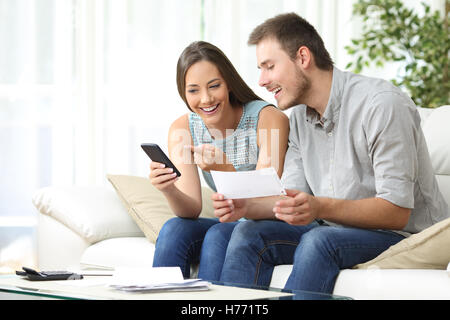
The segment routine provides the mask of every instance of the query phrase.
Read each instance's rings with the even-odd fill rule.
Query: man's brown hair
[[[319,69],[326,70],[331,70],[333,67],[333,62],[328,52],[325,47],[322,39],[313,26],[307,21],[295,13],[289,13],[285,14],[281,14],[267,20],[255,28],[249,36],[248,45],[256,45],[261,41],[267,38],[275,38],[280,44],[283,50],[289,55],[293,61],[296,57],[298,49],[302,46],[307,46],[314,56],[315,63]]]

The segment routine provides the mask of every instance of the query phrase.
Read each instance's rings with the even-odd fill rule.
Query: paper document
[[[116,268],[114,274],[109,282],[109,286],[114,289],[127,292],[143,292],[166,291],[198,291],[209,290],[209,282],[198,279],[190,279],[184,280],[180,267],[165,267],[143,268],[131,268],[123,267],[121,268]]]
[[[223,194],[226,199],[234,199],[260,197],[279,195],[286,195],[284,188],[274,168],[272,167],[257,170],[233,172],[215,171],[210,171],[217,189],[217,192]]]
[[[113,276],[110,278],[109,283],[111,285],[137,286],[146,285],[155,285],[176,282],[174,283],[180,282],[184,280],[180,267],[154,267],[150,268],[128,267],[116,267]]]
[[[177,282],[171,283],[150,284],[146,285],[110,285],[114,289],[126,292],[142,292],[140,293],[148,292],[171,291],[202,291],[209,290],[210,283],[206,281],[199,279],[188,279]]]

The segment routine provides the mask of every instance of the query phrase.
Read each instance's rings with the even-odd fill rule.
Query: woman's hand
[[[232,165],[228,163],[226,155],[223,151],[216,147],[212,145],[208,144],[204,144],[196,146],[185,146],[190,149],[193,154],[194,159],[194,163],[198,165],[203,171],[208,171],[212,170],[221,171],[230,171],[225,169],[225,166],[229,166]]]
[[[214,214],[219,220],[221,222],[231,222],[236,221],[244,217],[247,211],[247,204],[246,199],[224,199],[224,195],[217,193],[212,193],[211,199],[213,200]]]
[[[171,189],[175,187],[174,184],[178,179],[176,174],[172,168],[166,168],[163,163],[155,162],[152,161],[150,165],[150,173],[149,178],[153,186],[154,186],[159,190],[163,192],[170,192]]]

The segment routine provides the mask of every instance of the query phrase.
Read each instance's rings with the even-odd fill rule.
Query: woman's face
[[[209,61],[203,60],[192,65],[186,72],[185,81],[186,85],[185,90],[186,97],[188,104],[193,112],[197,113],[202,119],[206,125],[215,126],[220,125],[225,113],[230,110],[232,107],[229,101],[229,91],[226,83],[216,66]]]

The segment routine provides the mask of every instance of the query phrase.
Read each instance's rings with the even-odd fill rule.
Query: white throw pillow
[[[37,190],[32,199],[33,203],[40,213],[50,216],[65,225],[85,239],[90,243],[94,243],[106,239],[118,237],[128,237],[143,236],[142,232],[130,217],[117,196],[113,190],[105,187],[87,187],[69,186],[67,187],[48,187]]]

